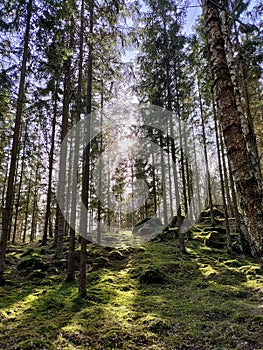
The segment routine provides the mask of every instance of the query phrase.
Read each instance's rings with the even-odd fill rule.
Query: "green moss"
[[[54,345],[50,341],[46,340],[42,340],[38,338],[34,339],[31,334],[30,339],[25,340],[18,343],[16,348],[23,350],[32,350],[34,349],[39,350],[43,349],[43,350],[47,349],[51,350],[54,349],[54,350],[56,349]]]
[[[9,278],[13,280],[13,285],[0,288],[1,319],[0,328],[0,343],[3,348],[12,349],[92,349],[97,350],[116,349],[135,350],[139,349],[162,350],[181,349],[210,350],[248,348],[258,349],[263,348],[262,332],[263,316],[262,302],[263,290],[263,277],[255,260],[251,258],[232,256],[224,250],[204,246],[202,241],[198,240],[188,242],[186,255],[181,253],[176,240],[167,242],[151,242],[137,248],[125,248],[115,249],[89,245],[88,250],[87,295],[86,300],[79,297],[77,284],[65,283],[66,270],[58,271],[49,255],[39,256],[37,247],[33,246],[33,252],[22,257],[20,256],[31,247],[26,246],[10,251]],[[16,258],[21,262],[32,258],[50,265],[47,272],[27,266],[18,275]],[[195,225],[193,231],[194,235],[210,235],[211,231],[204,232],[204,225]],[[165,283],[151,283],[148,278],[152,273],[163,276]],[[97,260],[104,262],[97,268],[92,267]],[[46,276],[37,278],[32,275],[42,273]]]

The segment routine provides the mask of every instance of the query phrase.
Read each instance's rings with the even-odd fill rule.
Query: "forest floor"
[[[162,242],[150,242],[135,248],[113,249],[92,244],[88,245],[87,299],[81,299],[78,294],[78,283],[66,283],[66,259],[56,262],[51,246],[43,247],[36,245],[9,246],[7,257],[7,285],[0,288],[0,348],[29,350],[34,349],[89,349],[93,350],[122,349],[142,349],[169,350],[190,349],[218,350],[216,349],[263,350],[263,277],[255,260],[242,256],[228,254],[225,249],[209,248],[202,236],[198,235],[187,242],[187,254],[180,253],[177,240]],[[79,250],[76,250],[76,264],[79,258]]]

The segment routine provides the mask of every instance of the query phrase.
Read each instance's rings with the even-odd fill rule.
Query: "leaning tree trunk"
[[[259,258],[261,264],[263,265],[263,206],[262,183],[262,175],[254,165],[246,146],[246,141],[243,135],[240,119],[240,114],[237,107],[233,87],[229,70],[227,63],[223,37],[218,9],[215,4],[208,0],[203,0],[203,8],[207,40],[215,89],[215,94],[219,109],[220,115],[220,122],[222,126],[224,138],[227,149],[227,153],[230,161],[237,190],[240,196],[241,207],[244,211],[244,217],[248,230],[251,251],[254,256]]]

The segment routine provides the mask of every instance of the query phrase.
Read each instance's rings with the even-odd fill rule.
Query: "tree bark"
[[[249,239],[252,254],[259,259],[262,267],[263,253],[263,207],[262,184],[262,174],[258,172],[257,167],[255,167],[249,153],[242,131],[239,112],[236,103],[233,87],[229,70],[227,63],[223,37],[218,9],[214,3],[208,0],[202,0],[207,40],[214,83],[215,93],[216,100],[218,104],[220,115],[220,122],[222,126],[224,138],[237,190],[240,196],[240,205],[244,212],[244,218],[248,229]]]

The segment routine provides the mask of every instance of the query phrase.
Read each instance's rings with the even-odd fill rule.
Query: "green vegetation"
[[[66,263],[55,261],[52,247],[44,249],[36,245],[10,246],[7,256],[8,285],[0,289],[1,318],[0,337],[1,349],[135,349],[196,349],[263,349],[262,333],[263,319],[263,277],[254,259],[230,255],[223,250],[208,247],[200,239],[200,229],[193,233],[194,239],[188,242],[187,254],[182,254],[178,248],[176,240],[165,242],[151,242],[139,247],[114,249],[92,245],[88,246],[88,264],[87,285],[88,297],[84,300],[79,297],[77,284],[65,283],[66,273]],[[78,249],[75,256],[78,265]]]

